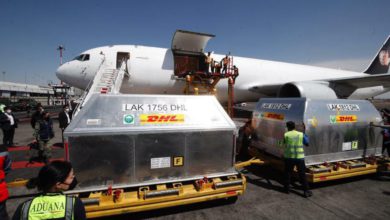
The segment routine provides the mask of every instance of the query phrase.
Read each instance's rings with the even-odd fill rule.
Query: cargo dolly
[[[137,187],[125,189],[118,189],[108,188],[107,190],[88,193],[86,197],[82,192],[79,195],[85,205],[88,218],[92,218],[115,215],[127,213],[145,211],[176,206],[184,205],[218,199],[226,199],[235,201],[239,195],[244,193],[246,186],[246,178],[241,174],[218,178],[209,178],[205,177],[194,181],[178,182]]]
[[[230,176],[209,178],[205,177],[198,180],[149,185],[127,188],[117,188],[109,187],[104,190],[98,190],[91,192],[69,193],[80,198],[85,206],[87,218],[95,218],[123,214],[128,213],[145,211],[184,205],[220,199],[226,199],[234,203],[238,196],[243,194],[246,189],[246,182],[245,175],[239,174]],[[28,180],[17,180],[12,182],[8,183],[8,187],[12,188],[25,186]]]
[[[388,173],[390,170],[390,158],[375,156],[377,157],[370,157],[363,159],[349,160],[327,163],[329,162],[325,162],[317,165],[311,165],[307,166],[306,175],[307,180],[311,183],[315,183],[347,178],[357,176],[377,173],[379,174],[384,173]],[[251,159],[259,158],[262,162],[262,164],[271,164],[275,168],[281,171],[285,170],[284,169],[284,165],[281,159],[255,148],[251,147],[249,149],[249,154],[255,158]]]
[[[371,103],[365,100],[321,99],[297,98],[261,98],[253,111],[252,124],[254,132],[251,144],[253,156],[263,153],[257,157],[270,162],[278,168],[284,169],[283,160],[285,146],[283,142],[287,121],[295,121],[296,130],[305,133],[309,140],[309,145],[304,147],[305,160],[308,180],[313,183],[373,173],[387,169],[386,163],[381,156],[382,142],[382,125],[373,125],[382,123],[381,115]]]
[[[308,180],[313,183],[326,181],[346,178],[356,176],[370,174],[379,172],[383,167],[384,169],[382,159],[379,157],[372,157],[365,159],[349,160],[329,163],[325,163],[318,165],[312,165],[307,167],[307,172],[308,170],[307,176]]]

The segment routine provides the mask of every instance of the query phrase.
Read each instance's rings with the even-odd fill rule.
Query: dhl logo
[[[184,114],[141,114],[140,117],[140,123],[143,124],[153,124],[172,123],[184,123]]]
[[[282,114],[273,113],[269,112],[265,112],[264,114],[263,112],[263,117],[268,118],[279,120],[284,120],[284,115]]]
[[[355,115],[336,115],[336,122],[338,123],[353,122],[357,122],[357,116]]]

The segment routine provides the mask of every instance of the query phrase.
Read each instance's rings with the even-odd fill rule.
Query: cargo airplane
[[[185,83],[183,76],[199,71],[207,71],[205,48],[208,42],[215,35],[178,30],[173,36],[171,49],[132,45],[119,45],[99,47],[83,52],[74,59],[61,65],[56,72],[58,78],[69,85],[85,90],[101,68],[112,69],[119,69],[122,62],[125,62],[127,74],[121,82],[120,93],[143,94],[182,94]],[[372,61],[368,68],[363,72],[356,72],[295,64],[232,56],[232,62],[239,70],[239,75],[235,82],[235,102],[257,101],[261,97],[296,97],[319,98],[342,98],[365,99],[390,91],[390,76],[389,72],[390,54],[390,35]],[[217,87],[218,92],[217,97],[222,103],[227,100],[228,83],[220,82]],[[213,60],[219,61],[226,56],[212,53]]]

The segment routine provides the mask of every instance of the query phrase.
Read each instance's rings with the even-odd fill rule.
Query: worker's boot
[[[289,194],[290,190],[290,187],[286,187],[286,185],[283,190],[284,193]]]
[[[38,162],[43,162],[44,158],[44,155],[42,150],[39,150],[38,153],[38,158],[36,158],[40,161]]]
[[[305,192],[304,190],[304,197],[307,198],[312,196],[313,194],[310,190],[306,190]]]
[[[46,156],[43,157],[43,162],[46,164],[50,163],[49,162],[49,158]]]

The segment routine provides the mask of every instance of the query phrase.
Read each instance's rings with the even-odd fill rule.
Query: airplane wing
[[[349,97],[356,89],[363,88],[379,86],[383,86],[385,88],[389,88],[390,86],[390,74],[377,74],[373,75],[367,75],[360,77],[352,77],[346,78],[332,79],[328,81],[329,83],[329,87],[332,88],[339,97]]]
[[[390,74],[378,74],[374,75],[368,75],[360,77],[356,77],[346,78],[327,80],[331,83],[340,85],[351,86],[357,88],[362,88],[375,86],[379,86],[390,87]]]
[[[316,93],[315,97],[325,97],[334,96],[346,98],[350,96],[356,89],[381,86],[387,89],[390,88],[390,75],[389,71],[390,67],[390,34],[384,43],[369,66],[365,72],[364,70],[365,75],[351,77],[332,79],[327,79],[304,81],[286,82],[279,84],[250,86],[249,91],[259,93],[268,96],[272,96],[285,95],[294,97],[294,95],[302,95],[300,90],[306,90],[307,95],[312,95]]]
[[[347,97],[353,93],[356,89],[377,86],[390,87],[390,74],[378,74],[374,75],[364,75],[360,77],[350,77],[334,79],[327,79],[308,81],[304,81],[304,83],[316,84],[321,85],[328,84],[328,87],[332,88],[336,93],[343,97]],[[268,96],[277,96],[280,89],[284,84],[271,84],[269,85],[263,85],[253,86],[249,88],[249,92],[250,91],[262,94]]]

